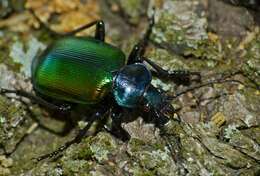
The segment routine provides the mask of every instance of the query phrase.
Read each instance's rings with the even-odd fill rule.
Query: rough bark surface
[[[123,142],[103,130],[97,134],[86,137],[83,141],[70,147],[61,155],[55,158],[45,160],[37,163],[32,159],[52,151],[73,137],[83,122],[79,121],[81,112],[72,112],[71,117],[75,127],[70,130],[71,122],[61,115],[56,113],[51,113],[27,100],[14,95],[0,96],[0,175],[115,175],[248,175],[260,175],[260,54],[259,5],[257,1],[195,0],[98,0],[72,0],[68,1],[54,0],[50,1],[46,0],[2,0],[0,4],[0,87],[12,89],[22,89],[32,93],[32,86],[30,82],[30,68],[31,60],[53,40],[27,9],[33,9],[38,17],[50,26],[53,30],[61,32],[69,31],[95,19],[103,19],[106,24],[106,41],[121,48],[127,55],[131,50],[132,46],[141,38],[147,26],[147,16],[151,16],[155,6],[155,23],[145,55],[152,60],[168,70],[185,69],[192,71],[199,71],[202,76],[202,83],[194,83],[189,86],[177,86],[170,81],[154,78],[152,84],[173,97],[172,104],[177,110],[182,122],[176,121],[176,116],[172,117],[170,122],[165,126],[163,135],[151,124],[144,122],[141,117],[122,126],[130,133],[132,139],[127,142]],[[93,35],[93,29],[80,33],[80,35]],[[57,134],[65,130],[61,135]]]

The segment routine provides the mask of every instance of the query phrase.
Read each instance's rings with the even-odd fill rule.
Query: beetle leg
[[[129,134],[126,130],[122,128],[121,123],[121,121],[120,120],[116,120],[121,118],[123,114],[122,113],[118,115],[116,119],[115,119],[116,118],[112,119],[112,127],[110,131],[109,132],[116,137],[122,140],[122,141],[126,141],[130,140],[131,136]]]
[[[148,59],[143,57],[143,60],[147,62],[155,71],[153,74],[158,77],[163,79],[167,79],[171,80],[177,84],[188,85],[193,81],[198,82],[202,81],[201,80],[201,76],[199,72],[192,72],[185,70],[179,70],[169,71],[164,69],[152,61]]]
[[[97,21],[96,24],[95,38],[101,41],[104,41],[105,39],[105,25],[103,21],[101,20],[99,21]]]
[[[38,17],[32,9],[28,9],[40,24],[43,28],[44,28],[51,34],[55,36],[60,36],[60,37],[64,36],[68,36],[75,35],[75,34],[93,26],[96,25],[96,29],[95,38],[99,40],[104,41],[105,35],[105,26],[103,21],[101,20],[97,20],[86,24],[72,31],[65,33],[60,33],[53,30]]]
[[[80,27],[72,31],[65,33],[64,33],[61,35],[68,36],[75,35],[77,33],[82,31],[95,25],[96,25],[95,38],[96,39],[101,40],[99,41],[104,41],[105,37],[105,25],[103,21],[101,20],[98,20],[91,22]]]
[[[88,130],[94,121],[96,119],[92,119],[92,121],[91,121],[82,129],[80,129],[76,137],[70,141],[67,142],[63,145],[54,151],[50,153],[40,156],[36,158],[33,158],[38,162],[48,158],[51,158],[58,155],[60,153],[65,150],[70,146],[73,144],[78,143],[80,142],[85,135]]]
[[[122,123],[122,117],[124,114],[123,109],[117,105],[113,105],[112,110],[110,114],[112,121],[111,127],[110,125],[109,128],[106,124],[104,127],[104,129],[112,135],[119,139],[123,141],[128,141],[131,137],[128,132],[124,129],[123,129],[121,125]]]
[[[128,141],[129,141],[131,137],[128,132],[124,129],[122,127],[120,123],[116,123],[112,122],[112,128],[110,128],[106,126],[104,126],[104,129],[109,133],[119,139],[123,141],[123,142]]]
[[[128,58],[127,65],[131,65],[130,64],[143,62],[142,57],[144,55],[146,47],[147,47],[150,36],[152,32],[152,29],[154,25],[154,12],[151,18],[149,18],[149,25],[145,33],[143,38],[135,45],[130,53]]]
[[[30,93],[26,92],[22,90],[12,90],[0,88],[0,94],[10,94],[12,93],[17,95],[23,97],[27,98],[33,101],[38,104],[43,106],[49,109],[56,110],[60,112],[64,113],[68,112],[71,108],[70,106],[58,106],[54,104],[50,103],[45,100]]]
[[[127,61],[127,65],[133,64],[136,63],[141,63],[144,61],[142,61],[140,56],[142,52],[144,52],[143,48],[142,50],[140,44],[141,43],[139,43],[135,45],[130,53]]]
[[[77,134],[72,140],[68,141],[63,145],[54,151],[50,153],[43,155],[39,157],[35,158],[34,159],[38,162],[45,159],[50,158],[57,156],[57,155],[65,150],[73,144],[80,143],[81,141],[85,136],[89,128],[90,128],[94,121],[98,120],[103,117],[104,117],[107,112],[108,114],[108,110],[107,109],[103,107],[101,110],[93,114],[90,118],[91,119],[85,118],[88,120],[88,124],[82,129],[79,130]]]

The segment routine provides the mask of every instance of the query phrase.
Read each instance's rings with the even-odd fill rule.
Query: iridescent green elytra
[[[32,80],[35,90],[41,94],[56,99],[83,104],[94,104],[100,101],[112,88],[112,83],[113,79],[112,72],[120,69],[125,63],[125,55],[121,50],[108,44],[90,37],[64,37],[64,38],[57,40],[51,45],[38,57],[33,60],[32,67]]]

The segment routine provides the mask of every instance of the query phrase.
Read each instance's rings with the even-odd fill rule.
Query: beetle
[[[71,111],[71,105],[60,105],[64,103],[69,104],[78,104],[87,106],[94,105],[97,107],[97,111],[87,118],[88,123],[82,130],[81,128],[75,138],[69,141],[55,151],[37,158],[38,161],[54,156],[69,147],[71,144],[80,142],[93,122],[100,119],[109,114],[112,119],[112,128],[107,130],[124,141],[129,140],[130,136],[121,126],[121,123],[125,121],[122,109],[133,110],[140,110],[151,115],[156,126],[161,127],[169,121],[168,115],[174,113],[175,111],[167,97],[159,90],[151,84],[153,74],[160,78],[169,79],[178,84],[188,85],[193,80],[200,80],[200,76],[199,72],[193,72],[178,70],[169,72],[144,56],[145,51],[154,23],[154,17],[149,19],[149,26],[143,38],[134,46],[127,59],[122,50],[105,42],[105,26],[102,20],[95,21],[87,24],[73,31],[61,34],[53,31],[32,12],[38,22],[52,34],[59,37],[51,44],[38,56],[33,59],[31,68],[32,72],[31,79],[35,95],[21,90],[16,90],[0,89],[0,94],[14,93],[20,96],[26,97],[45,107],[62,112],[67,112]],[[83,37],[75,36],[75,34],[95,25],[96,26],[95,37]],[[63,103],[57,105],[50,100],[56,100]],[[145,63],[153,67],[152,71],[148,69]],[[192,75],[196,76],[192,79]]]

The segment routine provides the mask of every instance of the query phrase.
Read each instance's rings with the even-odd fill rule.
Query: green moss
[[[140,171],[135,171],[133,175],[136,176],[152,176],[156,175],[156,172],[154,171],[146,171],[142,170]]]
[[[260,50],[260,32],[259,32],[256,37],[252,42],[251,41],[247,47],[246,45],[245,51],[246,53],[244,59],[245,57],[245,60],[242,69],[250,79],[254,80],[256,84],[258,84],[259,87],[258,88],[260,87]],[[249,82],[248,82],[249,84],[251,83]]]
[[[91,167],[90,166],[88,163],[88,161],[82,160],[67,160],[62,163],[62,167],[64,175],[85,175],[90,172]]]
[[[10,48],[10,47],[13,43],[19,39],[20,40],[22,40],[16,33],[8,32],[5,31],[4,33],[4,37],[0,37],[0,63],[3,63],[7,65],[12,71],[17,72],[19,71],[20,67],[20,65],[14,62],[10,56],[9,55],[11,49]]]
[[[91,143],[90,148],[90,150],[94,153],[94,157],[100,162],[106,160],[108,160],[108,155],[116,152],[117,148],[117,146],[114,140],[109,134],[105,133],[98,133],[98,134]]]
[[[128,151],[132,158],[135,158],[135,161],[139,163],[142,166],[143,170],[147,172],[147,174],[153,174],[164,175],[170,172],[174,172],[175,167],[173,167],[173,165],[171,155],[164,145],[164,147],[163,148],[162,144],[148,144],[138,139],[131,139],[128,145]],[[135,172],[137,176],[139,172],[135,171]]]
[[[16,104],[1,96],[0,97],[0,115],[1,119],[0,128],[0,148],[4,149],[5,151],[9,152],[13,150],[16,144],[25,134],[27,129],[29,128],[30,122],[25,119],[25,115],[24,111],[21,107],[21,104]],[[21,126],[22,121],[25,121],[24,122],[23,126]]]
[[[130,142],[129,140],[129,145],[131,146],[131,150],[132,152],[136,152],[136,151],[140,150],[141,147],[145,145],[145,142],[139,139],[135,138],[131,138]]]

